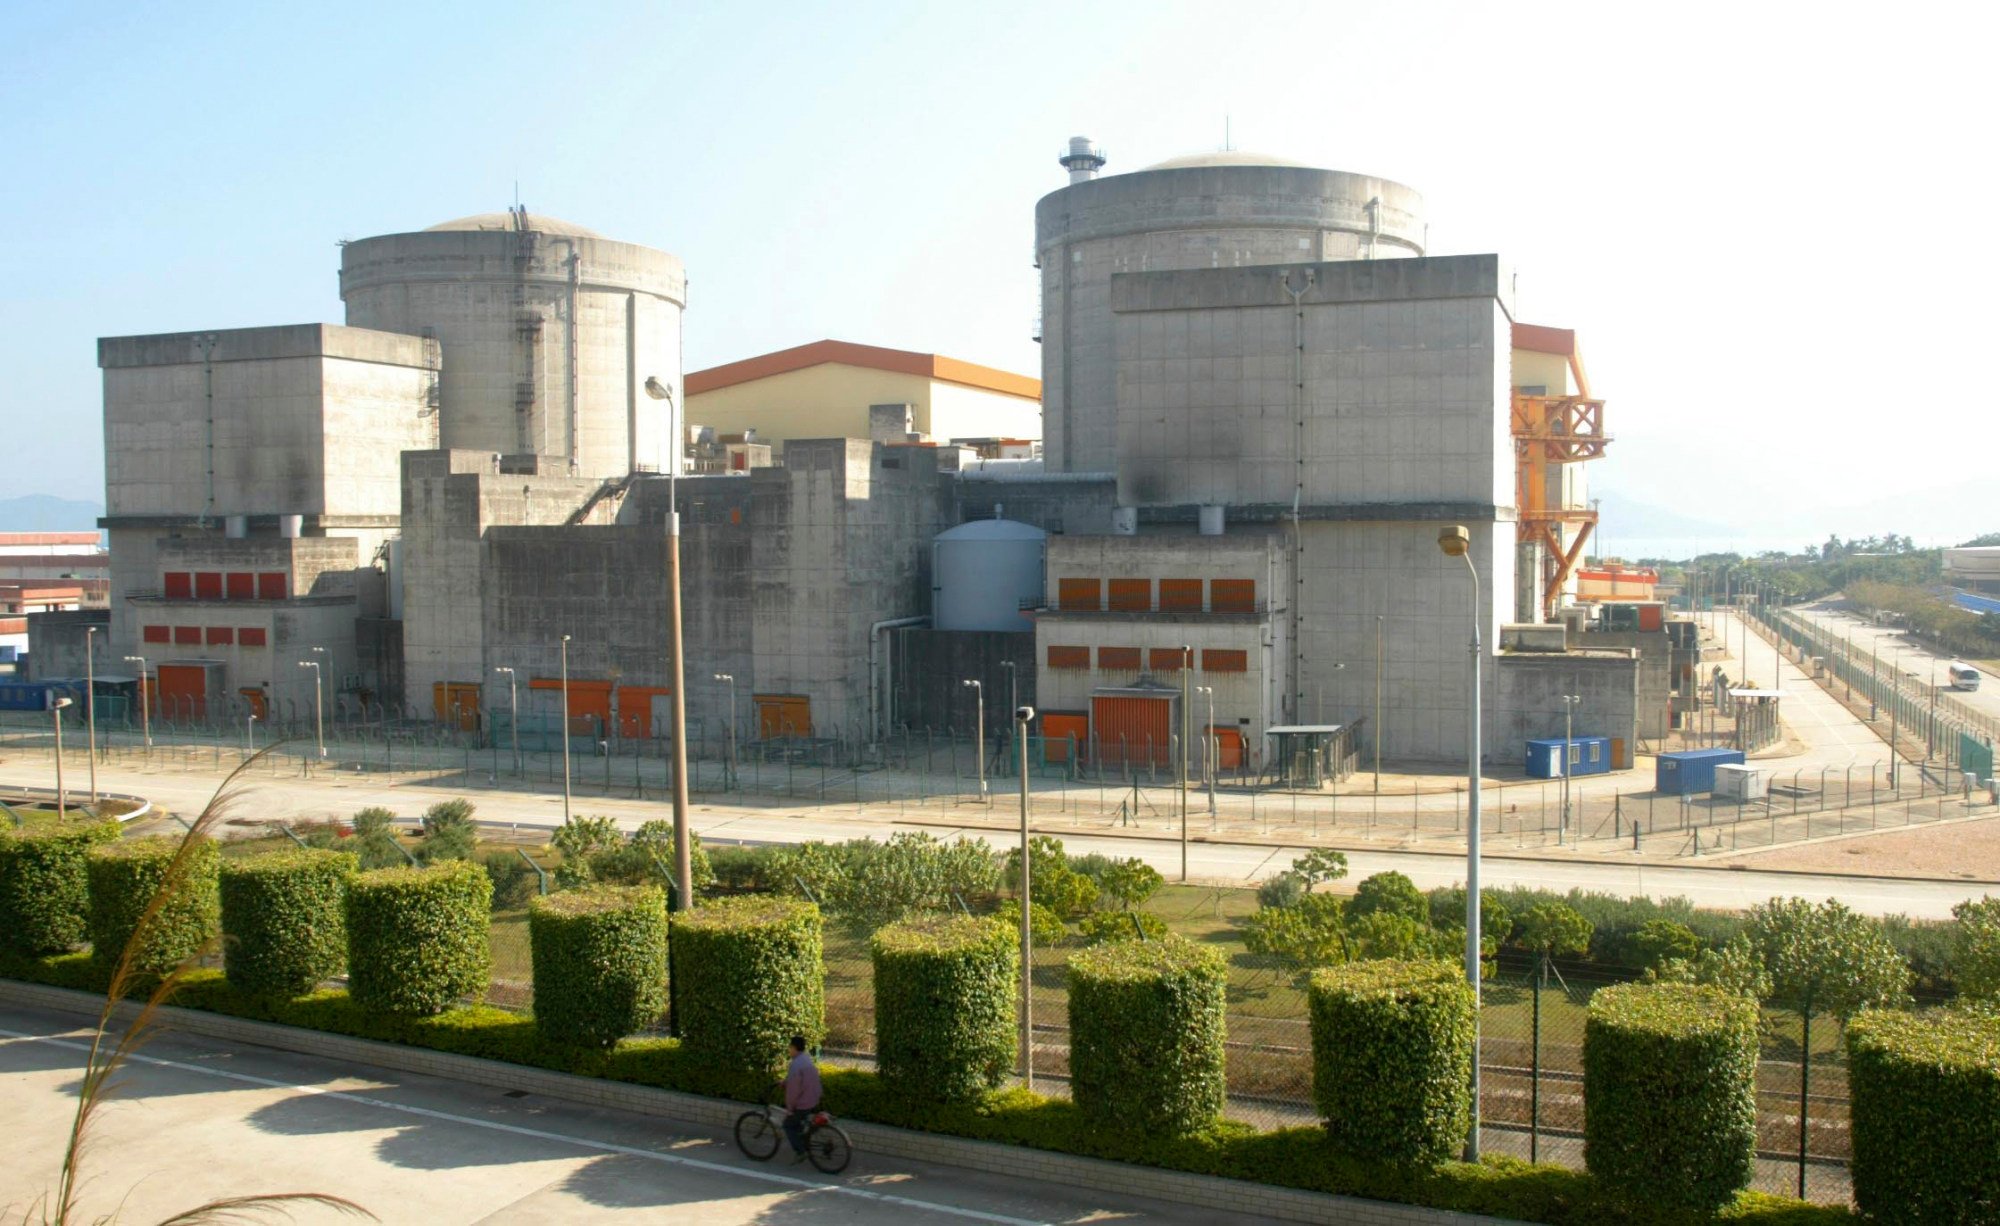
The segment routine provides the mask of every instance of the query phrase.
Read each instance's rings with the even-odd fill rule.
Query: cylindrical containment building
[[[616,478],[638,470],[660,470],[679,450],[668,445],[669,403],[648,397],[644,382],[656,376],[681,399],[680,316],[686,300],[682,262],[665,252],[601,237],[586,228],[518,211],[464,217],[418,232],[368,238],[347,244],[342,253],[341,292],[349,325],[436,338],[444,353],[440,384],[440,446],[544,457],[544,473]]]
[[[933,542],[934,626],[940,630],[973,631],[1033,631],[1033,622],[1022,612],[1024,603],[1036,602],[1044,595],[1044,561],[1046,533],[1040,528],[1002,518],[968,522],[939,534]]]

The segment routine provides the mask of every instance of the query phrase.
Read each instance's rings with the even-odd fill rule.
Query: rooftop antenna
[[[1231,132],[1231,118],[1226,112],[1225,117],[1225,135],[1224,152],[1231,151],[1233,147]]]

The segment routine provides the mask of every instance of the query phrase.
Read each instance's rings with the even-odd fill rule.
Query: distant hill
[[[69,531],[97,531],[97,519],[104,514],[104,507],[98,502],[66,499],[49,495],[33,494],[0,500],[0,532]]]
[[[1676,510],[1630,499],[1615,490],[1595,491],[1607,531],[1615,537],[1662,538],[1706,535],[1719,539],[1731,530],[1716,521],[1705,519]]]

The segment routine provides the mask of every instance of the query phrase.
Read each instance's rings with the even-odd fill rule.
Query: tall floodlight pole
[[[67,696],[53,699],[51,707],[54,728],[56,789],[57,809],[59,820],[66,816],[66,797],[63,774],[62,739],[62,711],[73,703]]]
[[[497,674],[503,674],[508,678],[510,705],[510,729],[513,755],[515,763],[517,777],[523,773],[519,731],[517,679],[515,669],[511,667],[496,667],[493,671]]]
[[[1179,785],[1180,837],[1181,863],[1180,880],[1184,883],[1189,880],[1188,861],[1188,759],[1191,729],[1190,700],[1189,687],[1193,661],[1192,646],[1183,644],[1181,666],[1182,691],[1181,696],[1182,729],[1181,733]]]
[[[1019,764],[1020,823],[1019,828],[1020,872],[1019,908],[1020,976],[1020,1060],[1025,1088],[1032,1093],[1034,1086],[1034,1072],[1032,1064],[1032,951],[1029,813],[1030,786],[1027,759],[1028,730],[1035,713],[1032,707],[1016,707],[1013,713],[1016,725],[1016,745]]]
[[[85,696],[89,759],[90,799],[94,811],[99,801],[96,765],[94,662],[94,642],[98,627],[92,626],[86,628],[87,691]]]
[[[150,750],[153,744],[150,729],[148,682],[148,664],[143,656],[129,655],[124,657],[124,662],[137,664],[139,669],[138,685],[142,719],[142,733],[144,745]]]
[[[561,657],[561,721],[560,734],[563,768],[563,811],[565,826],[571,822],[571,815],[570,704],[570,697],[568,673],[568,655],[571,636],[566,634],[561,637],[560,653]]]
[[[1214,690],[1212,686],[1198,686],[1194,690],[1207,698],[1207,721],[1202,739],[1204,754],[1204,769],[1207,777],[1208,791],[1208,809],[1213,829],[1217,816],[1215,756],[1216,732],[1214,718]]]
[[[1384,661],[1383,639],[1384,617],[1379,614],[1376,619],[1376,653],[1374,723],[1371,739],[1373,746],[1374,770],[1373,790],[1378,796],[1381,789],[1381,742],[1382,732],[1381,715]]]
[[[1581,695],[1565,694],[1560,696],[1565,705],[1565,733],[1562,766],[1562,828],[1559,832],[1559,844],[1562,840],[1560,836],[1567,833],[1572,819],[1570,778],[1572,773],[1573,749],[1573,715],[1576,705],[1581,702]]]
[[[985,768],[983,706],[983,686],[981,681],[976,679],[964,679],[962,685],[973,690],[975,694],[976,734],[976,770],[978,777],[979,793],[982,801],[990,800]]]
[[[667,403],[668,449],[663,459],[668,477],[669,505],[665,514],[668,532],[667,555],[671,695],[670,699],[673,773],[672,807],[674,835],[675,908],[692,909],[694,901],[688,802],[683,632],[680,567],[680,524],[677,500],[677,477],[684,458],[685,431],[676,424],[677,404],[672,389],[658,378],[650,375],[644,384],[648,396]]]
[[[1476,567],[1470,555],[1470,534],[1463,525],[1454,525],[1442,530],[1437,541],[1445,555],[1464,559],[1471,581],[1470,683],[1468,713],[1468,768],[1466,922],[1465,971],[1474,996],[1473,1053],[1471,1076],[1471,1121],[1466,1144],[1466,1160],[1476,1162],[1479,1158],[1481,1105],[1478,1008],[1481,992],[1480,969],[1480,936],[1481,738],[1481,650],[1479,584]]]

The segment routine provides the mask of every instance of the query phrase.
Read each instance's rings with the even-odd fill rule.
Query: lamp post
[[[312,668],[314,675],[314,704],[317,756],[322,760],[326,757],[323,730],[323,670],[320,661],[300,661],[299,668]],[[323,653],[323,648],[315,647],[311,649],[316,653]]]
[[[975,690],[976,716],[976,770],[978,775],[979,791],[982,800],[990,800],[985,770],[983,730],[983,686],[980,680],[972,679],[962,680],[962,685]]]
[[[714,673],[712,679],[727,683],[729,696],[728,715],[728,769],[731,782],[735,781],[737,769],[737,737],[735,693],[735,679],[731,673]]]
[[[253,756],[255,752],[254,731],[254,726],[257,721],[257,716],[253,710],[246,715],[246,756]]]
[[[1016,663],[1012,660],[1002,660],[999,665],[1008,672],[1008,689],[1009,711],[1018,709],[1018,693],[1016,669]]]
[[[1016,707],[1013,713],[1016,726],[1016,744],[1019,761],[1020,822],[1019,829],[1020,871],[1019,909],[1021,964],[1019,991],[1021,1023],[1020,1058],[1025,1088],[1032,1093],[1034,1084],[1034,1072],[1032,1064],[1032,952],[1029,811],[1030,792],[1027,759],[1028,728],[1034,716],[1033,707]]]
[[[66,816],[65,794],[63,774],[62,741],[62,710],[72,704],[72,700],[66,697],[57,697],[52,702],[51,711],[54,725],[57,810],[59,820]]]
[[[674,835],[675,909],[687,910],[694,907],[688,802],[683,634],[680,564],[680,524],[677,501],[677,477],[684,458],[685,431],[676,427],[675,411],[677,406],[673,390],[656,376],[649,376],[643,385],[649,397],[667,403],[668,454],[662,457],[668,477],[669,504],[666,511],[669,659],[673,777],[672,808]]]
[[[513,754],[518,778],[523,772],[519,733],[517,678],[515,669],[511,667],[496,667],[493,671],[497,674],[504,674],[508,679],[510,703],[510,728]]]
[[[150,728],[147,661],[143,656],[129,655],[123,658],[124,662],[137,664],[139,668],[139,701],[141,708],[143,742],[148,750],[152,747]]]
[[[1892,658],[1892,688],[1890,698],[1892,721],[1890,771],[1892,788],[1897,786],[1900,760],[1900,740],[1899,721],[1902,696],[1900,658],[1908,644],[1898,646]]]
[[[1376,619],[1376,665],[1374,707],[1374,723],[1371,739],[1373,747],[1374,770],[1373,791],[1379,796],[1381,780],[1381,739],[1382,735],[1381,714],[1384,663],[1383,640],[1384,616],[1378,615]]]
[[[1194,690],[1207,698],[1207,722],[1202,740],[1204,751],[1204,765],[1208,786],[1208,807],[1212,829],[1217,817],[1215,755],[1214,691],[1212,686],[1198,686]]]
[[[99,801],[96,766],[94,663],[94,642],[98,627],[86,627],[86,658],[87,674],[86,717],[88,738],[90,795],[93,812]]]
[[[1182,717],[1179,788],[1181,867],[1180,879],[1184,884],[1188,879],[1188,759],[1191,734],[1191,719],[1189,686],[1193,660],[1191,645],[1183,645],[1181,664],[1181,713]]]
[[[1560,696],[1565,705],[1565,733],[1562,763],[1562,820],[1559,832],[1559,845],[1563,842],[1571,823],[1571,802],[1570,779],[1572,772],[1573,750],[1573,715],[1576,705],[1581,702],[1581,695],[1565,694]]]
[[[1472,585],[1470,655],[1471,664],[1468,715],[1468,770],[1466,920],[1465,971],[1474,996],[1473,1053],[1471,1076],[1471,1120],[1466,1147],[1466,1160],[1478,1161],[1481,1108],[1478,1006],[1480,994],[1480,938],[1481,736],[1481,650],[1479,584],[1476,567],[1470,555],[1471,536],[1464,526],[1454,525],[1442,530],[1437,541],[1445,555],[1464,559]]]
[[[563,802],[564,824],[568,825],[571,820],[571,767],[569,742],[570,736],[570,700],[567,663],[570,635],[561,636],[560,655],[561,715],[559,737],[561,743],[563,770]]]

